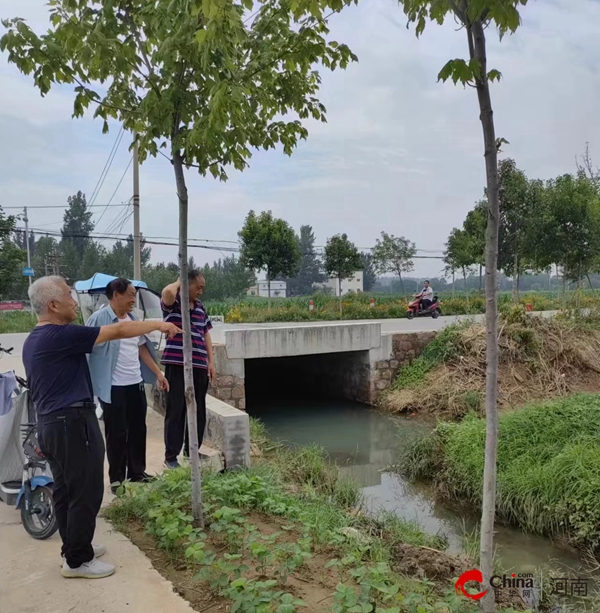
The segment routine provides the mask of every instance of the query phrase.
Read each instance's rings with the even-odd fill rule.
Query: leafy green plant
[[[600,543],[600,513],[595,502],[600,483],[600,395],[576,395],[561,400],[532,405],[501,416],[499,421],[498,482],[497,512],[499,516],[534,533],[551,534],[567,533],[578,543],[596,546]],[[431,478],[443,484],[450,495],[477,505],[481,504],[485,421],[475,417],[469,417],[459,424],[440,423],[432,434],[416,442],[402,457],[400,469],[414,478]]]
[[[426,376],[435,366],[449,360],[457,355],[460,347],[460,341],[459,332],[466,326],[463,324],[456,324],[447,327],[438,334],[433,341],[428,344],[417,359],[400,369],[394,387],[398,389],[409,387],[416,387],[423,383]]]

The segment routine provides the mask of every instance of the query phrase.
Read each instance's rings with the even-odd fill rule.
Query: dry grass
[[[514,316],[501,321],[499,334],[500,354],[499,377],[499,401],[502,408],[509,408],[544,399],[562,397],[571,393],[600,391],[600,331],[584,326],[575,321]],[[457,349],[448,360],[436,366],[417,384],[404,386],[390,392],[381,400],[382,407],[392,412],[415,411],[442,413],[452,418],[459,418],[471,411],[482,412],[485,389],[485,326],[472,325],[466,328],[457,330],[454,342]]]

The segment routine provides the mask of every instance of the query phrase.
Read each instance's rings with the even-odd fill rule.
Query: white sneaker
[[[115,566],[101,561],[95,558],[94,557],[91,561],[83,564],[77,568],[70,568],[66,561],[64,563],[61,572],[62,576],[66,578],[78,578],[97,579],[110,576],[115,573]]]
[[[99,558],[104,555],[107,551],[107,548],[103,545],[96,545],[92,544],[94,556],[95,558]],[[65,557],[61,555],[61,566],[63,565],[65,561]]]

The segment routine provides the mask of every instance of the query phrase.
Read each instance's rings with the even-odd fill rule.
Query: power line
[[[114,241],[119,240],[123,240],[124,236],[126,241],[128,235],[102,235],[91,233],[90,235],[82,234],[70,234],[68,238],[90,238],[98,240],[110,240]],[[220,251],[227,251],[233,253],[237,253],[239,249],[228,247],[222,247],[207,245],[193,245],[187,245],[193,248],[197,248]],[[179,247],[178,243],[174,242],[168,242],[147,240],[144,236],[144,243],[152,245],[161,245]],[[49,231],[45,230],[40,230],[40,233],[49,236],[63,236],[60,232]],[[19,231],[24,231],[24,228],[15,228]],[[31,227],[30,231],[35,231],[37,230]]]
[[[101,189],[106,178],[106,176],[111,166],[119,146],[124,133],[124,128],[122,125],[113,145],[103,169],[92,194],[90,198],[90,203],[93,204],[99,193],[100,189]]]
[[[98,240],[110,240],[115,241],[124,239],[128,241],[128,235],[117,234],[109,235],[101,235],[93,233],[89,235],[70,235],[69,238],[92,238]],[[237,248],[214,245],[205,245],[189,244],[187,247],[218,251],[224,255],[224,251],[231,253],[237,253],[241,250]],[[170,242],[153,240],[149,240],[144,237],[145,244],[149,245],[170,246],[177,247],[180,245],[176,242]],[[442,260],[443,256],[417,256],[416,254],[415,259],[435,259]],[[41,231],[42,234],[53,236],[61,236],[61,232]],[[30,231],[36,231],[36,228],[31,228]],[[23,230],[21,227],[17,230]]]
[[[105,231],[105,234],[113,234],[119,225],[127,216],[131,210],[131,204],[127,208],[120,212],[117,216],[109,225]]]
[[[104,210],[101,214],[99,218],[95,223],[96,226],[102,219],[121,185],[124,178],[126,174],[132,163],[133,157],[130,157],[129,162],[118,183],[109,201]]]
[[[47,206],[41,205],[27,205],[27,209],[61,209],[65,210],[69,207],[66,205],[51,205]],[[120,203],[96,204],[87,204],[87,208],[94,207],[104,207],[108,206],[113,207],[124,207],[129,206],[129,202],[124,203]],[[14,209],[22,210],[24,206],[8,206],[0,205],[0,209],[1,208],[5,210]]]

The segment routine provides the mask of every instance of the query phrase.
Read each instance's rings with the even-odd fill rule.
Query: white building
[[[342,296],[351,292],[356,293],[363,292],[363,270],[358,270],[351,277],[341,279],[341,290]],[[331,289],[334,296],[339,296],[340,281],[337,277],[327,279],[329,280],[323,286]]]
[[[247,295],[269,298],[269,292],[268,283],[265,279],[261,281],[258,281],[257,285],[253,286],[247,290]],[[287,297],[287,283],[283,281],[271,281],[270,286],[270,294],[272,298]]]

